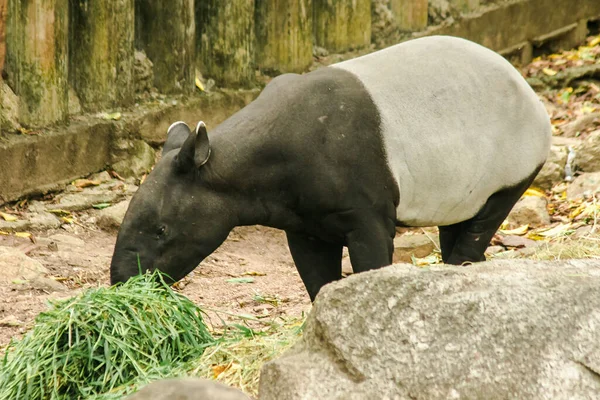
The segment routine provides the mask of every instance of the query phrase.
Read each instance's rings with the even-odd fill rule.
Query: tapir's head
[[[169,128],[161,159],[132,198],[119,232],[111,264],[111,284],[125,281],[131,277],[147,270],[159,269],[176,281],[182,278],[191,271],[223,242],[234,225],[230,210],[222,194],[202,178],[202,169],[207,168],[210,161],[211,150],[205,125],[201,121],[193,132],[184,122],[174,124]]]

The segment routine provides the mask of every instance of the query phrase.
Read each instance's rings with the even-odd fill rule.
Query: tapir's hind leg
[[[440,227],[440,243],[442,250],[442,257],[445,263],[459,265],[465,263],[482,261],[486,260],[484,254],[492,238],[515,204],[531,184],[538,172],[539,168],[531,176],[515,186],[501,190],[493,194],[478,213],[471,219],[458,224],[446,227]]]
[[[303,234],[290,232],[286,231],[289,248],[300,276],[309,294],[311,301],[313,301],[321,288],[326,284],[341,279],[342,245],[335,245]]]

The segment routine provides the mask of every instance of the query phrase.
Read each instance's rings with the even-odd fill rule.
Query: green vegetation
[[[219,380],[254,394],[257,390],[260,366],[290,346],[299,335],[301,328],[300,322],[271,323],[265,331],[259,332],[247,326],[248,319],[258,320],[250,316],[237,316],[239,322],[211,334],[203,318],[204,312],[188,299],[169,288],[158,271],[133,278],[125,284],[107,288],[90,289],[75,297],[51,303],[51,309],[38,315],[33,328],[22,339],[9,345],[0,368],[0,398],[7,399],[118,399],[153,380],[167,377],[196,376]]]

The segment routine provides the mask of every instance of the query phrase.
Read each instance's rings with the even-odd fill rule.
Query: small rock
[[[126,151],[127,154],[125,158],[115,163],[112,167],[114,171],[124,178],[133,177],[137,177],[151,170],[155,162],[155,151],[152,147],[142,140],[134,140],[130,141],[126,141],[127,145],[124,149],[125,144],[121,143],[119,151],[121,152]]]
[[[314,46],[313,49],[313,56],[318,58],[325,57],[329,55],[329,53],[325,48],[317,46]]]
[[[510,226],[513,228],[528,224],[530,227],[535,228],[542,227],[550,224],[550,217],[547,208],[547,201],[545,197],[530,196],[520,199],[515,205],[507,218]]]
[[[411,256],[418,258],[422,258],[427,256],[432,253],[435,247],[434,242],[435,238],[431,238],[424,234],[418,234],[414,235],[403,235],[399,236],[394,239],[394,246],[393,263],[398,263],[403,262],[412,264],[412,260]]]
[[[129,206],[130,200],[126,200],[117,204],[102,210],[98,213],[97,222],[98,227],[108,231],[118,230],[124,218],[126,212]]]
[[[125,193],[118,191],[113,191],[109,189],[109,183],[95,187],[90,187],[86,188],[82,191],[74,193],[64,193],[55,197],[56,203],[50,203],[45,205],[47,210],[59,209],[69,211],[79,211],[92,208],[94,204],[107,203],[114,203],[125,197]]]
[[[343,257],[342,260],[342,275],[344,276],[348,276],[353,274],[353,271],[350,259],[349,257]]]
[[[568,153],[567,147],[563,146],[556,146],[552,145],[546,162],[534,180],[533,185],[534,186],[544,189],[549,189],[555,184],[562,181],[565,175],[565,166],[567,161]]]
[[[243,392],[220,383],[211,380],[195,378],[175,378],[155,381],[146,386],[139,391],[125,398],[125,400],[171,400],[175,399],[180,400],[251,400]]]
[[[135,51],[134,56],[134,64],[133,68],[134,76],[134,88],[136,93],[141,93],[149,91],[152,89],[154,83],[153,64],[151,60],[147,57],[144,51]]]
[[[60,226],[60,221],[52,214],[45,212],[39,213],[27,213],[22,216],[16,221],[11,222],[0,219],[0,231],[16,232],[34,230],[44,230],[56,228]]]
[[[90,176],[89,179],[93,181],[98,181],[102,183],[110,182],[113,179],[107,171],[103,171],[98,173],[97,173]]]
[[[494,246],[490,246],[486,249],[485,254],[488,255],[493,255],[504,251],[505,250],[503,246],[495,245]]]
[[[2,319],[0,319],[0,326],[15,327],[17,327],[23,325],[23,323],[17,319],[14,315],[10,315]]]
[[[48,273],[48,271],[40,262],[29,257],[19,250],[7,247],[0,247],[0,271],[3,271],[0,275],[0,282],[8,283],[18,279],[28,280],[32,280],[37,277]]]
[[[582,174],[574,179],[570,184],[567,189],[567,200],[574,200],[578,198],[582,198],[586,196],[591,196],[600,191],[600,172],[591,172]]]
[[[73,236],[64,234],[55,234],[47,238],[58,244],[58,248],[61,250],[68,250],[74,247],[84,247],[85,243],[83,240]]]
[[[596,130],[589,135],[586,140],[575,148],[576,155],[575,158],[575,165],[578,170],[585,172],[595,172],[600,171],[600,130]]]
[[[594,124],[600,122],[600,113],[591,113],[589,114],[584,114],[575,119],[574,121],[567,124],[563,127],[563,136],[568,137],[575,137],[584,130],[589,127],[594,126]]]
[[[537,246],[537,242],[531,239],[525,237],[513,235],[508,235],[501,238],[501,242],[504,246],[509,247],[513,247],[517,248]]]
[[[53,279],[41,276],[37,276],[29,281],[31,287],[35,289],[40,290],[51,292],[58,292],[65,291],[68,289],[64,285],[57,281]]]
[[[81,113],[82,111],[81,103],[79,97],[78,97],[76,92],[73,88],[69,86],[68,95],[68,111],[69,115],[76,115]]]

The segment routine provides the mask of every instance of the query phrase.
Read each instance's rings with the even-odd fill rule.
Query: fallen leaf
[[[72,217],[71,217],[64,216],[60,218],[63,222],[69,224],[73,224],[74,220]]]
[[[231,363],[227,365],[221,365],[213,366],[212,368],[213,374],[213,378],[216,379],[219,375],[227,370],[231,367]]]
[[[554,70],[550,68],[543,68],[543,73],[549,76],[553,76],[557,74],[557,71]]]
[[[14,236],[22,238],[29,238],[33,235],[31,233],[27,232],[16,232],[15,231]]]
[[[48,212],[54,214],[58,216],[67,216],[71,214],[70,211],[65,210],[61,209],[51,209],[53,210],[48,210]]]
[[[104,119],[119,120],[121,119],[121,113],[119,112],[116,112],[112,113],[102,113],[102,116]]]
[[[254,271],[248,271],[243,273],[242,272],[242,276],[265,276],[268,274]]]
[[[536,232],[537,235],[547,238],[556,237],[561,236],[567,234],[570,229],[571,229],[572,225],[571,223],[566,223],[568,224],[560,224],[552,228],[545,230]]]
[[[11,283],[19,285],[26,284],[27,282],[26,280],[18,279],[13,279]]]
[[[528,232],[529,226],[530,225],[526,224],[514,229],[507,230],[503,229],[499,230],[502,234],[509,235],[522,235]]]
[[[600,36],[598,36],[594,38],[589,44],[590,47],[593,47],[599,44],[600,44]]]
[[[438,264],[440,261],[439,257],[435,254],[430,255],[423,258],[417,258],[413,256],[411,256],[413,265],[418,266],[428,266],[434,264]]]
[[[73,185],[79,188],[83,188],[91,186],[96,186],[100,185],[101,182],[96,180],[82,179],[78,179],[74,181],[73,180]]]
[[[525,197],[529,197],[533,196],[540,197],[545,197],[545,195],[544,191],[541,190],[536,188],[528,188],[523,195]]]
[[[596,107],[588,106],[584,106],[581,108],[581,112],[584,114],[587,114],[595,112],[597,108]]]
[[[195,83],[196,87],[197,87],[202,91],[204,91],[205,90],[203,85],[199,78],[197,76],[195,79]]]
[[[9,214],[1,212],[0,211],[0,215],[5,221],[12,222],[17,221],[18,219],[16,216]]]
[[[102,209],[110,207],[112,205],[109,203],[98,203],[100,204],[96,204],[92,205],[93,208],[98,209]]]
[[[235,278],[227,279],[226,282],[231,283],[252,283],[254,282],[254,278],[248,277],[246,278]]]
[[[0,231],[0,235],[10,235],[10,233],[5,231]]]

